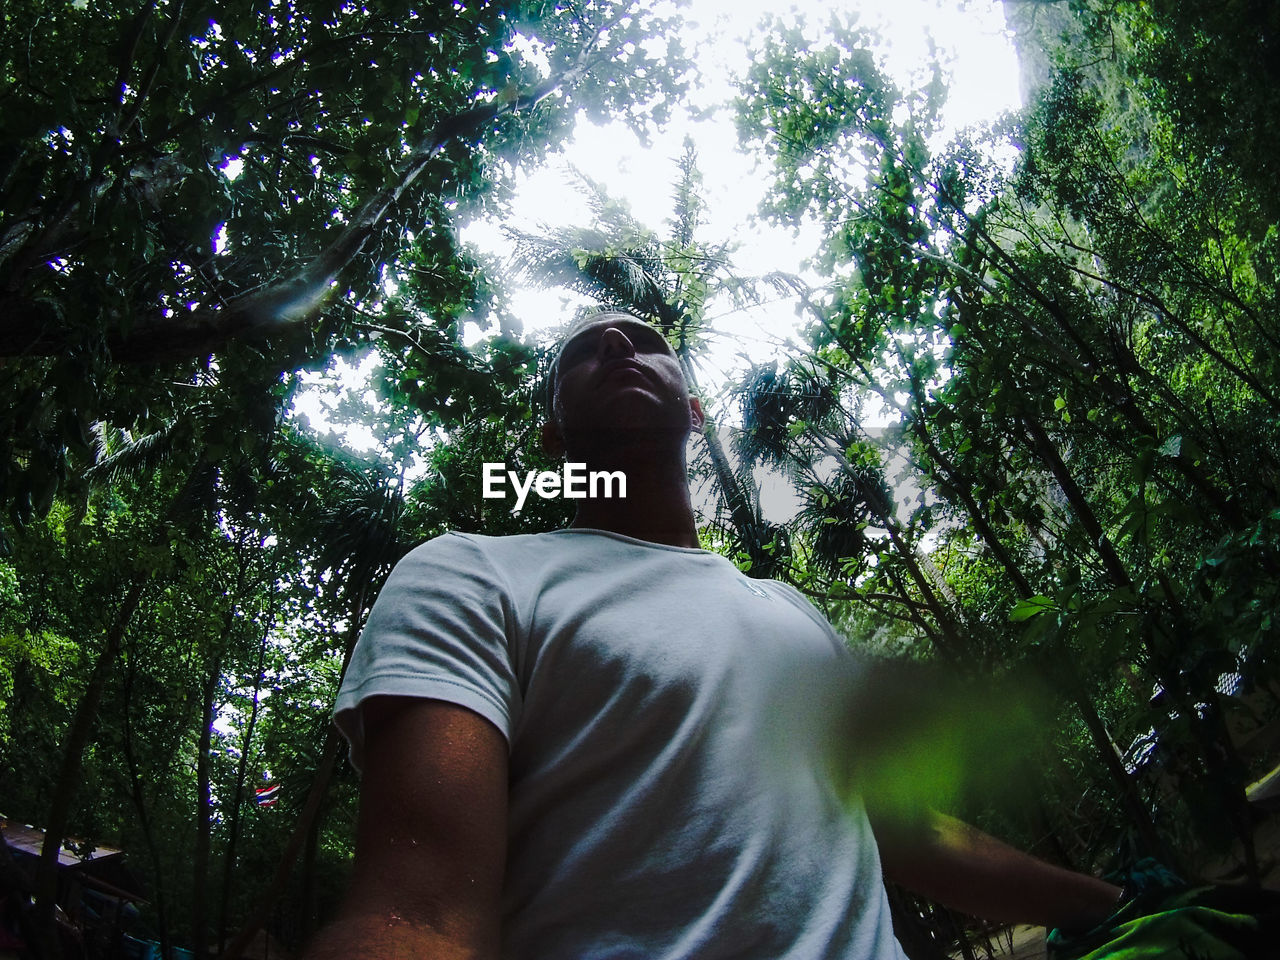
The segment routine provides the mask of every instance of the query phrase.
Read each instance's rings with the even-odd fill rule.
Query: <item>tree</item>
[[[1028,117],[939,148],[932,136],[939,86],[903,99],[879,70],[862,35],[836,22],[827,43],[808,45],[800,29],[767,33],[739,101],[743,141],[770,156],[777,178],[765,212],[780,220],[817,217],[827,240],[819,257],[837,281],[811,304],[810,350],[782,372],[757,372],[744,391],[759,455],[788,456],[809,487],[808,528],[795,538],[829,550],[825,563],[844,593],[878,602],[926,636],[955,643],[964,663],[1002,670],[1023,660],[1057,681],[1094,743],[1094,755],[1141,847],[1160,852],[1191,823],[1201,850],[1223,843],[1220,824],[1231,823],[1251,870],[1251,831],[1242,791],[1246,767],[1225,727],[1220,677],[1256,662],[1268,628],[1244,636],[1218,625],[1240,609],[1202,579],[1224,545],[1258,533],[1275,507],[1276,406],[1270,369],[1275,255],[1245,212],[1260,209],[1245,181],[1189,164],[1180,147],[1205,134],[1146,98],[1116,96],[1083,48],[1059,51],[1078,65],[1062,70]],[[890,433],[919,493],[888,516],[874,508],[873,484],[839,488],[812,473],[820,454],[848,463],[866,445],[846,428],[829,452],[820,441],[840,419],[829,412],[810,422],[804,404],[831,395],[854,426],[868,397],[894,414]],[[1159,800],[1153,823],[1148,804],[1155,785],[1135,779],[1114,747],[1150,723],[1181,751],[1173,766],[1184,800]],[[1180,55],[1141,27],[1156,8],[1108,7],[1112,21],[1147,44],[1140,55],[1115,47],[1137,74]],[[929,543],[941,576],[898,576],[886,557],[897,524]],[[1274,595],[1277,571],[1257,555],[1245,588],[1251,605]],[[1264,465],[1261,482],[1241,486],[1242,456]],[[1006,142],[1021,152],[1012,172],[992,159]],[[872,473],[892,456],[883,444],[870,456]],[[878,527],[888,542],[878,552],[866,537]],[[1147,705],[1152,686],[1162,692],[1160,705]]]
[[[0,496],[19,525],[47,508],[55,492],[90,455],[89,426],[97,420],[132,429],[182,407],[202,381],[220,380],[246,362],[272,378],[371,336],[361,322],[382,301],[385,270],[432,277],[415,288],[419,313],[446,323],[474,307],[481,288],[473,262],[458,248],[451,229],[458,205],[497,195],[516,163],[540,157],[580,114],[625,116],[638,126],[665,113],[664,98],[680,90],[683,64],[677,43],[660,40],[669,23],[626,3],[538,4],[478,2],[422,10],[404,4],[368,9],[247,3],[211,10],[188,3],[151,4],[140,11],[37,2],[6,8],[4,38],[6,172],[0,197],[0,356],[6,356],[4,433],[10,440],[1,464]]]
[[[436,9],[231,5],[152,4],[141,10],[37,3],[6,7],[3,36],[5,153],[0,197],[0,381],[4,388],[0,496],[13,527],[0,544],[26,558],[20,538],[52,510],[72,541],[91,514],[120,530],[118,503],[101,504],[103,485],[123,488],[149,532],[117,545],[128,556],[112,617],[74,617],[68,593],[46,597],[33,570],[19,563],[21,587],[68,618],[69,645],[93,667],[72,671],[57,690],[65,702],[63,765],[51,795],[42,903],[52,917],[52,857],[72,822],[83,759],[94,759],[95,726],[119,683],[144,688],[128,652],[186,569],[205,572],[236,528],[263,543],[282,534],[293,504],[270,503],[289,438],[280,423],[302,367],[325,364],[335,352],[381,343],[401,397],[417,403],[422,430],[452,428],[510,385],[522,353],[507,340],[470,352],[458,343],[462,317],[486,321],[490,288],[452,233],[454,218],[498,201],[515,164],[541,157],[580,115],[625,114],[637,128],[661,118],[685,68],[678,45],[662,36],[671,23],[627,4],[462,3]],[[262,645],[257,630],[242,631],[233,589],[226,602],[192,608],[191,635],[208,641],[188,666],[199,673],[204,705],[179,719],[179,729],[195,731],[200,859],[214,854],[214,800],[221,738],[214,728],[228,671],[247,669],[243,659],[229,660],[232,636]],[[156,825],[147,806],[143,746],[133,744],[128,778],[140,818]],[[354,631],[376,584],[368,581],[344,609]],[[135,741],[144,734],[141,718],[126,711],[124,728]],[[194,938],[201,950],[208,921],[196,916]],[[153,471],[156,488],[141,494],[140,479]],[[32,655],[46,646],[30,629]],[[98,737],[118,733],[113,715]]]

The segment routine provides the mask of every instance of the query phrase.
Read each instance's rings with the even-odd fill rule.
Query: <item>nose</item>
[[[602,359],[611,359],[622,357],[634,356],[636,352],[633,344],[623,331],[616,327],[609,327],[601,334],[598,344],[598,356]]]

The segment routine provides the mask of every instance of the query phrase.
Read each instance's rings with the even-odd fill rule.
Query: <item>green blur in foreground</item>
[[[1280,892],[1225,885],[1189,886],[1152,859],[1140,861],[1124,878],[1112,878],[1130,894],[1111,916],[1091,930],[1069,936],[1058,929],[1048,933],[1047,944],[1051,960],[1260,960],[1275,956],[1275,946],[1280,936]]]
[[[1042,744],[1052,718],[1054,698],[1043,684],[1016,677],[993,681],[962,680],[924,664],[883,661],[866,664],[848,699],[837,750],[845,765],[848,787],[882,818],[912,819],[926,808],[950,811],[996,788],[1005,797],[1029,779],[1019,775],[1019,769],[1040,762]]]

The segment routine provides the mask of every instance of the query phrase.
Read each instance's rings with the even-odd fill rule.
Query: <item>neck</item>
[[[598,443],[568,451],[566,461],[586,463],[588,471],[621,471],[626,477],[626,498],[590,498],[580,501],[572,527],[605,530],[649,542],[696,548],[700,546],[690,498],[683,446],[672,451],[670,444],[646,443],[632,436],[621,442]]]

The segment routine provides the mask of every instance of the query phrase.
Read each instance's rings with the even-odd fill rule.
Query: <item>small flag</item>
[[[279,798],[280,788],[279,783],[267,786],[256,788],[256,801],[258,806],[263,807],[274,805]]]

